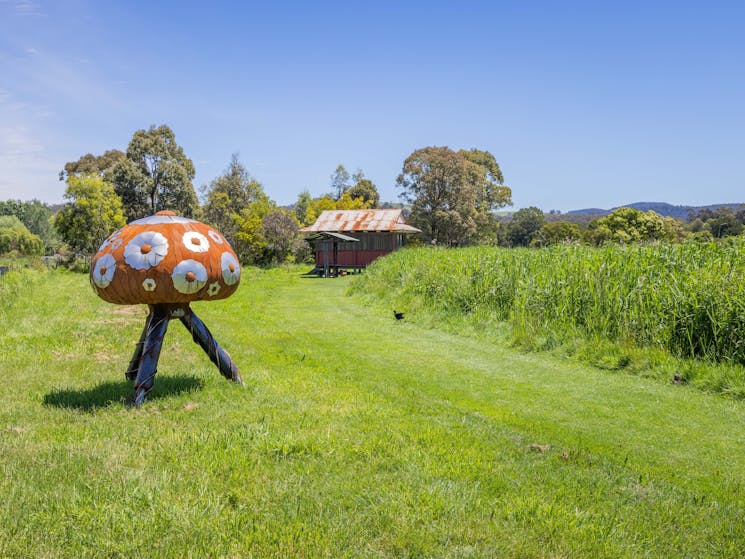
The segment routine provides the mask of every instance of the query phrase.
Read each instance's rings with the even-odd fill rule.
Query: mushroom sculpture
[[[127,379],[134,381],[134,405],[140,405],[153,386],[163,339],[170,319],[179,318],[224,377],[243,385],[238,368],[229,355],[216,341],[206,326],[191,309],[189,304],[193,301],[222,299],[229,296],[237,289],[240,279],[240,268],[236,255],[224,237],[213,228],[198,221],[181,217],[170,211],[161,211],[152,216],[134,221],[112,234],[105,240],[92,260],[90,275],[91,285],[99,297],[111,303],[128,305],[137,304],[149,304],[149,312],[144,329],[125,374]]]

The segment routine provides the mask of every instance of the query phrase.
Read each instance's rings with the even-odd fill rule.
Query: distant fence
[[[55,255],[53,256],[43,256],[42,259],[43,263],[49,268],[56,269],[60,263],[64,258],[59,255]]]
[[[39,261],[40,262],[50,269],[55,269],[66,260],[58,254],[53,256],[44,256],[39,258],[38,260],[34,259],[33,266],[38,268]],[[0,264],[0,279],[8,273],[14,270],[24,268],[28,269],[32,267],[32,263],[26,262],[22,263],[11,260],[10,263]]]

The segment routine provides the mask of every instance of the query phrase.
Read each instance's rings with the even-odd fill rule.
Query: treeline
[[[330,175],[329,194],[313,197],[307,189],[300,193],[295,203],[288,207],[277,205],[234,154],[222,175],[200,188],[201,202],[193,184],[196,169],[166,124],[135,131],[125,151],[111,149],[100,155],[87,154],[65,165],[58,178],[66,182],[65,203],[58,213],[37,200],[0,202],[0,254],[94,254],[103,238],[126,223],[165,209],[209,223],[224,233],[244,263],[263,265],[309,259],[311,249],[298,233],[301,227],[312,224],[323,210],[392,207],[394,203],[382,203],[376,186],[361,170],[351,173],[341,164]],[[396,183],[410,223],[422,231],[419,242],[443,246],[495,245],[513,247],[581,243],[595,245],[657,241],[679,241],[692,235],[703,240],[741,234],[745,220],[745,211],[735,212],[727,208],[702,210],[686,222],[631,208],[621,208],[604,217],[583,224],[530,206],[507,216],[499,216],[496,211],[512,204],[512,190],[506,185],[499,165],[491,152],[475,149],[455,151],[447,147],[426,147],[415,151],[405,159]]]
[[[61,237],[72,250],[87,254],[95,252],[101,239],[127,222],[168,209],[186,217],[192,217],[211,224],[220,230],[230,242],[243,262],[258,265],[304,260],[309,254],[309,248],[298,234],[299,228],[313,222],[323,209],[350,209],[376,206],[379,198],[374,184],[360,171],[351,176],[341,164],[332,175],[331,186],[339,195],[314,198],[306,191],[302,193],[293,208],[281,207],[267,195],[261,183],[253,178],[235,153],[223,174],[201,188],[204,203],[200,203],[193,184],[194,165],[177,143],[173,131],[165,125],[135,132],[125,152],[110,150],[100,156],[88,154],[66,165],[59,178],[67,181],[66,203],[55,219],[55,225]]]
[[[224,233],[244,263],[264,265],[273,263],[302,260],[310,256],[309,247],[298,234],[299,228],[314,222],[322,211],[332,209],[357,209],[377,207],[380,203],[377,188],[360,170],[351,174],[340,164],[331,176],[331,193],[314,198],[306,189],[292,207],[281,207],[268,196],[260,182],[254,179],[234,154],[223,174],[201,187],[202,204],[192,182],[195,175],[194,165],[176,141],[173,131],[166,124],[135,132],[125,151],[111,149],[100,155],[87,154],[66,164],[58,177],[66,182],[65,205],[55,214],[49,206],[37,200],[30,201],[12,200],[0,203],[0,254],[36,255],[41,254],[90,255],[96,252],[102,239],[126,223],[165,209],[212,224]]]
[[[662,216],[651,210],[645,212],[629,207],[618,208],[606,216],[582,222],[562,218],[560,214],[545,214],[535,206],[519,210],[510,216],[501,219],[497,244],[508,247],[536,247],[579,243],[597,246],[609,244],[627,244],[659,241],[680,242],[689,238],[705,241],[739,235],[745,227],[745,208],[735,211],[727,206],[714,210],[704,209],[691,213],[687,222],[670,217]]]
[[[100,155],[87,154],[66,164],[58,177],[66,182],[65,205],[52,217],[50,208],[34,201],[34,208],[41,206],[53,235],[46,237],[33,231],[22,216],[18,218],[42,243],[14,240],[5,248],[22,253],[45,251],[89,255],[96,251],[100,242],[112,231],[133,220],[167,209],[187,217],[193,217],[217,227],[229,240],[243,262],[262,265],[273,263],[304,260],[310,256],[310,247],[298,234],[299,228],[313,223],[323,210],[391,207],[396,204],[382,203],[376,186],[361,170],[351,173],[340,164],[330,177],[330,193],[315,197],[306,189],[289,208],[279,206],[234,155],[224,173],[201,188],[201,204],[192,181],[195,175],[194,165],[176,141],[173,131],[166,124],[135,132],[125,151],[111,149]],[[455,151],[445,147],[429,147],[414,151],[405,161],[397,183],[413,224],[423,230],[424,241],[449,245],[494,242],[499,225],[495,210],[511,204],[511,190],[504,185],[501,170],[493,155],[477,149]],[[29,203],[11,201],[22,206]]]

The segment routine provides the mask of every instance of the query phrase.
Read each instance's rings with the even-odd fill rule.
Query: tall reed
[[[638,346],[662,348],[679,357],[745,364],[745,239],[737,238],[729,242],[615,246],[596,248],[576,245],[558,246],[541,249],[505,249],[493,247],[477,247],[458,249],[424,248],[402,250],[374,263],[352,289],[393,298],[401,304],[418,305],[451,314],[477,313],[510,322],[516,329],[529,335],[552,338],[560,342],[574,336],[592,339],[622,340]]]

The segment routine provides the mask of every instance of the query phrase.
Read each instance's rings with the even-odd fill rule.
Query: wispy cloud
[[[47,15],[44,11],[39,3],[32,0],[3,0],[2,3],[11,5],[14,12],[19,16],[32,17],[47,17]]]
[[[132,111],[124,85],[112,86],[107,75],[107,68],[96,64],[96,53],[81,51],[74,45],[51,43],[44,30],[50,18],[43,22],[26,16],[44,16],[45,4],[26,0],[0,0],[0,31],[7,26],[9,33],[3,37],[4,46],[0,51],[0,164],[0,200],[10,197],[25,198],[35,197],[52,202],[61,200],[65,185],[56,178],[65,161],[76,158],[78,135],[81,128],[92,127],[92,121],[102,114],[118,116]]]
[[[62,193],[62,186],[55,184],[55,176],[59,166],[48,159],[45,146],[32,130],[23,126],[2,126],[0,130],[0,168],[4,169],[0,180],[0,199],[13,198],[25,199],[33,197],[51,201],[60,200]]]
[[[126,99],[121,96],[119,90],[100,78],[96,67],[89,58],[72,54],[58,53],[47,49],[35,48],[18,49],[15,55],[8,53],[0,53],[0,63],[6,68],[6,75],[13,87],[6,86],[5,92],[13,93],[16,98],[24,99],[35,98],[37,103],[50,104],[60,107],[69,103],[80,109],[87,109],[92,106],[106,106],[116,110],[126,110]]]
[[[23,101],[16,99],[10,91],[4,89],[0,89],[0,116],[3,116],[2,121],[7,127],[9,123],[16,122],[25,122],[30,119],[39,120],[47,119],[55,115],[48,106],[27,101]]]
[[[44,151],[42,143],[31,135],[26,127],[18,126],[8,126],[4,127],[0,127],[0,157],[7,157],[13,159],[21,157],[34,156]]]
[[[0,167],[3,171],[0,177],[0,199],[13,198],[27,198],[34,197],[51,201],[60,200],[62,193],[59,185],[55,184],[56,174],[60,166],[55,157],[51,157],[45,141],[48,120],[52,113],[47,107],[16,99],[11,91],[0,89],[0,163]]]

